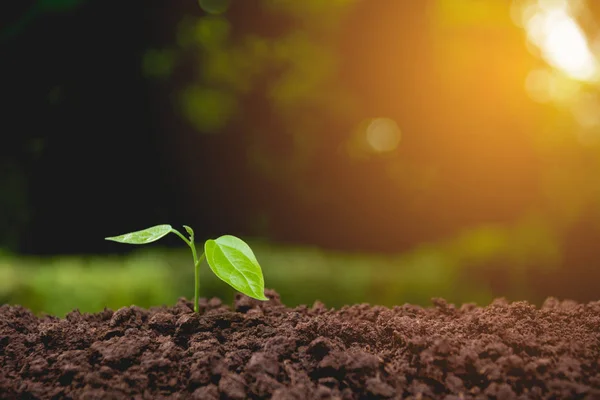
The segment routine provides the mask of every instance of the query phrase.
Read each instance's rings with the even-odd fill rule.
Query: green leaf
[[[130,244],[147,244],[158,240],[170,233],[172,229],[171,225],[164,224],[151,227],[146,229],[133,232],[113,237],[108,237],[104,240],[116,241],[115,242]]]
[[[186,225],[183,225],[184,228],[190,236],[190,238],[193,238],[194,236],[194,232],[192,228]]]
[[[269,300],[264,294],[264,280],[261,268],[257,260],[250,247],[242,240],[234,236],[229,235],[225,235],[213,240],[207,240],[205,243],[205,254],[208,263],[215,275],[238,291],[259,300]]]

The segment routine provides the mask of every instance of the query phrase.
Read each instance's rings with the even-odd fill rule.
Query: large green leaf
[[[234,236],[229,235],[225,235],[213,240],[207,240],[205,243],[205,254],[208,263],[215,275],[238,291],[259,300],[269,300],[264,294],[264,280],[261,268],[257,260],[250,247],[242,240]]]
[[[130,244],[145,244],[150,243],[156,241],[160,239],[168,234],[173,231],[171,225],[164,224],[151,227],[146,229],[124,234],[119,236],[109,237],[105,238],[105,240],[115,241],[116,242]]]

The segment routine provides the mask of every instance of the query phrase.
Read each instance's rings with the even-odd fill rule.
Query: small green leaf
[[[104,240],[116,241],[115,242],[130,244],[145,244],[153,242],[158,240],[170,233],[172,229],[171,225],[165,224],[151,227],[146,229],[133,232],[113,237],[108,237]]]
[[[191,238],[194,237],[194,232],[192,228],[186,225],[183,225],[184,228],[190,236]]]
[[[242,240],[234,236],[229,235],[225,235],[213,240],[207,240],[205,243],[205,251],[207,262],[215,275],[238,291],[259,300],[269,300],[264,294],[264,280],[261,268],[257,260],[250,247]]]

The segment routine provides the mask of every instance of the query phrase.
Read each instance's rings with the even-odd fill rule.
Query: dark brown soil
[[[95,314],[70,313],[63,319],[48,316],[39,318],[23,307],[3,305],[0,310],[0,398],[5,399],[162,399],[375,399],[379,398],[450,399],[493,398],[553,399],[568,398],[600,399],[600,302],[581,304],[550,299],[539,309],[525,302],[508,303],[500,299],[485,308],[467,305],[458,308],[437,298],[430,309],[406,304],[392,309],[361,304],[332,310],[317,302],[311,307],[285,308],[274,291],[266,291],[270,301],[264,303],[239,295],[232,310],[218,299],[202,300],[200,315],[192,313],[190,302],[182,299],[173,307],[146,310],[134,306]]]

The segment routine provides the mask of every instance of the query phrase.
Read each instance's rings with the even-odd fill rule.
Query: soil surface
[[[268,302],[259,302],[239,294],[232,308],[217,299],[201,300],[201,314],[193,314],[191,302],[182,299],[173,307],[142,309],[134,306],[92,314],[70,313],[63,319],[50,316],[37,317],[24,307],[6,305],[0,306],[0,398],[5,399],[260,399],[376,399],[381,398],[490,399],[600,399],[600,302],[582,304],[549,298],[540,309],[522,301],[509,304],[500,298],[484,308],[469,304],[458,307],[436,298],[429,308],[407,305],[392,308],[355,305],[336,310],[326,308],[322,303],[290,309],[284,306],[275,292],[267,290]]]

